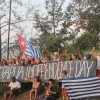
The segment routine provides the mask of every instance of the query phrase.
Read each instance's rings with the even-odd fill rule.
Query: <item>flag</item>
[[[18,38],[20,45],[20,47],[23,54],[24,52],[24,54],[33,58],[41,59],[42,57],[40,52],[31,45],[33,44],[31,44],[20,35],[18,33]]]
[[[84,98],[95,97],[100,97],[100,78],[98,77],[86,77],[84,78],[74,78],[70,79],[72,78],[68,79],[62,79],[62,86],[64,86],[64,87],[68,93],[68,95],[70,99],[71,100],[76,100]]]
[[[33,58],[42,59],[42,56],[39,50],[35,49],[30,43],[30,47],[32,51],[32,55],[35,57]]]

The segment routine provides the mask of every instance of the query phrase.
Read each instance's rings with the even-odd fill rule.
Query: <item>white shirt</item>
[[[97,56],[97,61],[98,59],[97,65],[97,69],[100,70],[100,56]]]
[[[19,88],[17,89],[21,88],[21,86],[20,82],[16,81],[17,82],[10,82],[9,86],[11,89],[11,90],[15,88]]]

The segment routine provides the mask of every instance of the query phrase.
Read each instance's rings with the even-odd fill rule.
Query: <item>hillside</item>
[[[14,97],[13,100],[29,100],[29,90],[25,92],[20,94],[20,95]],[[96,99],[80,99],[83,100],[100,100],[100,98]],[[0,100],[3,100],[3,96],[4,95],[0,96]],[[58,100],[63,100],[61,96]]]
[[[20,94],[20,95],[14,97],[13,100],[29,100],[29,90],[25,92]],[[0,100],[3,100],[3,96],[4,95],[0,96]],[[62,100],[60,97],[58,100]]]

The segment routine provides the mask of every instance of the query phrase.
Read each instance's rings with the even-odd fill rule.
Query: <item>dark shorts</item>
[[[55,100],[57,99],[53,96],[49,96],[43,95],[39,97],[39,100]]]

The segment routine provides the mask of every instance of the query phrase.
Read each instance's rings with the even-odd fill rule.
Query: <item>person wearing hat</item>
[[[95,47],[93,47],[91,52],[86,52],[86,55],[83,54],[80,48],[79,49],[79,53],[81,54],[82,58],[82,59],[86,60],[90,60],[93,55],[94,51],[95,51]]]

